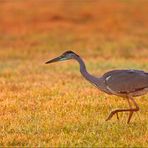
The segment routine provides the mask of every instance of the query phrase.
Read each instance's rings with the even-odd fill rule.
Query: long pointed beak
[[[63,58],[60,56],[58,57],[57,57],[46,62],[45,64],[47,64],[57,62],[61,60]]]

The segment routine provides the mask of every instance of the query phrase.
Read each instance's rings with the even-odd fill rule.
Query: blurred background
[[[65,50],[70,49],[76,51],[84,56],[94,57],[111,58],[115,57],[118,58],[146,58],[148,53],[147,48],[148,44],[147,40],[148,34],[148,4],[147,0],[109,0],[111,1],[103,0],[40,0],[15,0],[11,1],[7,0],[0,0],[0,54],[3,58],[9,54],[7,51],[11,51],[10,56],[16,55],[21,52],[20,58],[23,57],[37,55],[42,53],[44,57],[44,53],[54,54],[63,52]]]

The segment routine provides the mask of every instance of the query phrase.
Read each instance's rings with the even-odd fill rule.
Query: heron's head
[[[54,62],[63,61],[71,59],[73,59],[78,56],[77,54],[72,51],[67,51],[65,52],[61,55],[46,62],[45,64],[53,63]]]

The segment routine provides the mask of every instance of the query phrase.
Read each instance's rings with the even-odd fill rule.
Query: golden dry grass
[[[26,146],[79,147],[97,146],[106,147],[148,147],[148,122],[147,118],[148,114],[147,107],[148,107],[147,98],[148,96],[144,96],[137,100],[141,109],[138,113],[134,114],[132,121],[128,126],[126,123],[128,114],[124,113],[120,115],[120,121],[117,121],[115,117],[109,122],[104,122],[111,109],[127,107],[127,103],[121,98],[113,96],[109,96],[99,91],[90,84],[84,80],[79,72],[79,67],[77,63],[73,61],[69,61],[62,63],[58,63],[51,65],[45,65],[44,62],[49,59],[60,54],[64,51],[68,49],[74,50],[83,57],[90,72],[95,75],[100,75],[107,71],[114,69],[128,68],[141,69],[148,71],[148,44],[147,40],[148,36],[148,21],[147,17],[148,11],[148,4],[147,0],[114,0],[106,1],[102,0],[98,1],[60,0],[53,1],[39,0],[17,0],[11,1],[6,0],[0,2],[0,25],[0,99],[0,146]]]

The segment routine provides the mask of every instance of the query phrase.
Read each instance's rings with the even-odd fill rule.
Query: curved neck
[[[96,86],[97,84],[98,79],[92,75],[88,73],[87,69],[86,68],[85,64],[81,58],[77,56],[76,55],[75,60],[77,60],[80,65],[80,71],[81,73],[85,78],[86,79],[91,83],[95,84]]]

